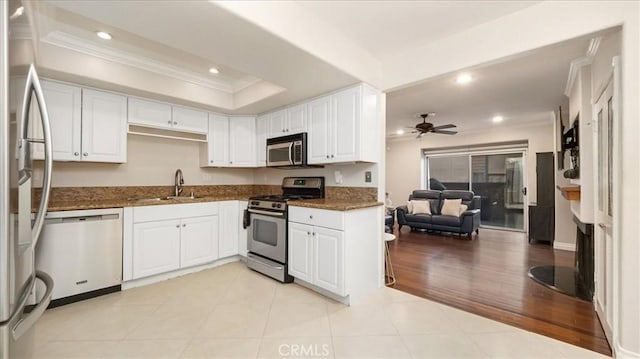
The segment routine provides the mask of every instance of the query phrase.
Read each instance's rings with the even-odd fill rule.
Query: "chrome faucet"
[[[183,190],[182,186],[184,183],[183,174],[180,168],[175,173],[175,191],[174,195],[177,197],[181,194]]]

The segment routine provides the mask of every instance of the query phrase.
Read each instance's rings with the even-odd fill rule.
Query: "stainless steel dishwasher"
[[[75,301],[120,289],[122,278],[122,209],[107,209],[52,212],[47,213],[44,226],[36,252],[36,268],[45,271],[51,275],[55,284],[52,297],[53,301],[53,306]],[[36,293],[38,297],[42,295],[44,288],[36,288]]]

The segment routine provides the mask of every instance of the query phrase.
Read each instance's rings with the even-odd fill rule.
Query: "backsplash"
[[[332,200],[343,201],[354,201],[373,202],[377,201],[377,188],[373,187],[342,187],[327,186],[325,189],[325,198]]]
[[[51,189],[50,202],[77,201],[110,200],[121,200],[134,197],[161,197],[174,195],[174,186],[128,186],[114,187],[55,187]],[[182,195],[187,196],[192,192],[197,196],[211,196],[248,197],[257,195],[278,194],[282,192],[280,185],[206,185],[190,186],[184,185]],[[332,200],[351,201],[377,201],[377,188],[367,187],[342,187],[326,186],[325,191],[325,197]],[[34,202],[40,201],[41,189],[34,189]]]

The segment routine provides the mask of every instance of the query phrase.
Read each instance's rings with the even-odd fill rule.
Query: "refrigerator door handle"
[[[53,279],[46,273],[42,271],[36,271],[36,278],[42,280],[46,287],[46,290],[42,299],[32,311],[18,321],[12,329],[12,333],[13,337],[16,341],[34,325],[42,315],[49,305],[51,301],[53,286],[54,286]],[[20,309],[20,314],[24,307],[24,302]],[[34,286],[35,288],[35,281]]]
[[[18,165],[20,185],[30,178],[32,173],[31,165],[30,144],[33,141],[28,138],[28,127],[30,116],[30,106],[33,93],[35,94],[40,113],[42,125],[44,141],[44,167],[42,193],[38,210],[33,226],[32,235],[32,245],[35,250],[43,226],[50,195],[51,180],[52,172],[52,150],[50,121],[42,87],[34,65],[31,64],[28,72],[22,106],[22,111],[23,117],[20,125],[19,152]]]

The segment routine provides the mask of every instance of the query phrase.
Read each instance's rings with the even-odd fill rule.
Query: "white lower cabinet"
[[[243,227],[244,216],[244,212],[247,208],[248,204],[247,201],[239,201],[238,204],[238,254],[246,258],[248,252],[247,243],[248,233],[247,229]]]
[[[344,212],[306,208],[289,207],[289,275],[341,296],[345,296],[344,253]],[[326,228],[330,226],[335,228]]]
[[[174,204],[124,208],[123,214],[123,280],[127,281],[151,276],[214,262],[220,257],[219,238],[226,233],[220,231],[221,225],[219,212],[220,202],[209,202],[207,203]],[[233,238],[237,238],[238,229],[234,227],[232,231]],[[231,230],[230,226],[225,226],[226,230]],[[237,224],[237,211],[235,216]],[[234,203],[238,201],[228,201]]]
[[[141,278],[156,274],[175,270],[180,268],[180,220],[165,220],[136,224],[134,225],[133,244],[133,278]]]
[[[218,258],[218,246],[215,239],[218,237],[219,225],[218,216],[208,216],[204,217],[190,218],[181,220],[180,247],[180,263],[181,267],[193,266],[210,262]]]
[[[320,227],[314,227],[313,236],[313,283],[318,286],[331,292],[344,296],[344,232],[336,230]]]
[[[309,284],[311,288],[325,294],[330,293],[336,299],[348,304],[363,298],[369,293],[379,287],[382,277],[382,208],[375,207],[346,211],[341,211],[299,207],[289,205],[288,242],[288,273],[297,280]],[[380,226],[374,224],[379,222]]]
[[[239,231],[238,201],[226,201],[220,203],[220,224],[219,247],[219,254],[220,258],[226,257],[238,254],[238,237]]]
[[[289,222],[289,232],[288,243],[289,251],[288,270],[290,275],[294,277],[311,283],[313,280],[313,275],[312,268],[314,259],[313,252],[313,226],[293,222]]]

